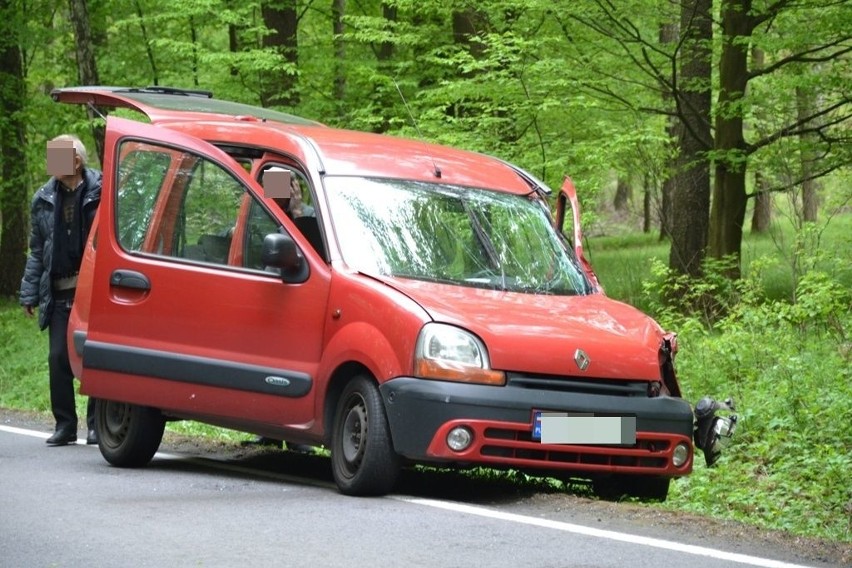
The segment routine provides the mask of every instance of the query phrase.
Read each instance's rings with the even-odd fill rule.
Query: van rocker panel
[[[212,358],[86,340],[84,347],[83,367],[121,374],[144,376],[200,385],[294,398],[306,395],[312,388],[312,378],[306,373],[291,371]]]
[[[602,415],[636,416],[636,431],[681,436],[691,440],[693,432],[693,414],[689,403],[682,399],[662,396],[654,398],[559,392],[548,390],[492,386],[402,377],[388,381],[379,387],[387,412],[395,450],[402,455],[414,458],[427,456],[427,450],[435,435],[444,424],[455,420],[489,421],[532,425],[532,414],[534,410]]]

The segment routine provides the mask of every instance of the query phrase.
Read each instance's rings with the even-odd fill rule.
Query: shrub
[[[715,468],[709,469],[699,463],[692,476],[674,484],[668,506],[755,523],[766,527],[845,540],[850,540],[852,489],[848,482],[848,472],[852,470],[852,430],[849,426],[849,403],[852,399],[852,377],[848,331],[851,323],[849,290],[825,273],[814,270],[802,275],[794,292],[795,302],[768,300],[761,286],[761,263],[756,263],[750,276],[730,286],[718,286],[717,265],[706,266],[707,279],[697,284],[670,277],[659,265],[655,270],[657,284],[648,283],[646,291],[659,290],[655,301],[666,324],[679,330],[680,354],[678,360],[679,379],[686,397],[696,402],[701,396],[734,397],[740,419],[735,439]],[[703,311],[684,312],[661,303],[669,285],[683,286],[695,294],[716,294],[716,305],[725,308],[713,314]]]

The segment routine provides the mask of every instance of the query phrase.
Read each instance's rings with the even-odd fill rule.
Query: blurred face
[[[47,170],[48,174],[54,176],[64,185],[71,188],[75,187],[82,167],[82,159],[77,154],[71,141],[63,140],[48,142],[47,151]]]
[[[301,215],[301,198],[302,194],[301,187],[298,180],[290,171],[286,171],[270,169],[263,173],[262,184],[265,196],[273,198],[280,208],[291,215]]]
[[[75,188],[79,182],[81,176],[80,175],[82,167],[82,163],[79,156],[75,155],[73,173],[57,177],[62,184],[71,189]]]

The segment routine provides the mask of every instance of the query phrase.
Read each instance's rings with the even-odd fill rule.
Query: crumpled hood
[[[514,293],[410,280],[383,279],[385,283],[404,293],[422,306],[435,321],[463,327],[479,336],[488,348],[492,368],[508,371],[594,378],[659,380],[661,376],[659,354],[664,332],[652,319],[633,307],[598,294],[583,296],[557,296]],[[575,354],[579,348],[588,356],[589,365],[583,372],[575,361]]]

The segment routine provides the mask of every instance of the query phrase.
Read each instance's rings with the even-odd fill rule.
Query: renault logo
[[[576,349],[574,356],[574,361],[579,369],[584,372],[588,367],[590,363],[590,359],[586,353],[581,349]]]

